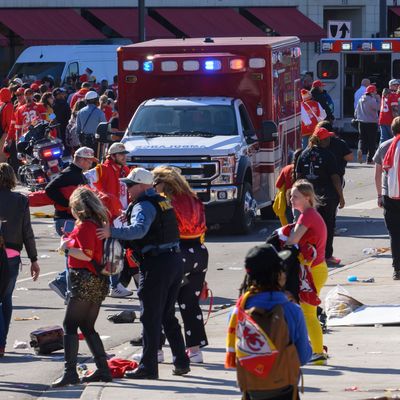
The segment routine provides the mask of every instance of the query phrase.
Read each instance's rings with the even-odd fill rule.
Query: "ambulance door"
[[[322,53],[316,56],[315,69],[315,74],[314,78],[322,81],[326,86],[323,88],[328,92],[332,99],[334,104],[334,115],[337,120],[343,119],[343,106],[341,101],[342,97],[343,83],[343,61],[340,53]]]

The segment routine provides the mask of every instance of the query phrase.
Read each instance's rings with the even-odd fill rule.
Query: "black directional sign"
[[[327,34],[328,38],[337,39],[346,39],[351,37],[351,21],[337,21],[332,20],[328,21],[328,30]]]

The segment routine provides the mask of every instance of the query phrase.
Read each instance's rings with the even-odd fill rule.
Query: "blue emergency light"
[[[206,60],[204,64],[205,71],[206,70],[211,71],[213,71],[221,69],[221,62],[218,60]]]
[[[145,61],[143,64],[143,70],[146,72],[152,72],[154,68],[154,66],[153,61]]]

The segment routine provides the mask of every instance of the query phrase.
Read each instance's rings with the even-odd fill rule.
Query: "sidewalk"
[[[397,382],[400,371],[399,327],[348,327],[334,328],[324,336],[324,340],[329,349],[328,366],[307,366],[303,368],[305,392],[300,398],[307,400],[367,399],[385,395],[385,389],[392,388],[396,389],[400,386]],[[240,394],[236,386],[236,376],[234,371],[224,369],[225,336],[229,309],[214,314],[206,327],[211,345],[204,350],[205,364],[191,366],[192,372],[184,377],[176,377],[172,375],[171,355],[169,348],[165,348],[166,362],[159,366],[160,379],[137,381],[125,379],[117,380],[109,384],[96,383],[86,386],[80,398],[84,400],[122,400],[126,399],[181,400],[187,399],[228,400],[240,400]],[[349,266],[332,269],[322,295],[322,299],[329,290],[339,284],[346,288],[354,298],[366,304],[400,304],[399,291],[400,282],[392,280],[391,254],[384,254],[374,258],[370,258]],[[112,350],[118,357],[127,358],[141,349],[125,344]],[[375,283],[347,283],[347,275],[355,275],[361,278],[375,277]],[[358,387],[357,391],[345,391],[352,387]],[[400,393],[394,391],[393,396]],[[89,368],[95,367],[90,364]]]

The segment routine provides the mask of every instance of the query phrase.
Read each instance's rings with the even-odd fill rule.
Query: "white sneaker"
[[[163,350],[158,350],[157,355],[158,364],[159,363],[163,363],[164,361],[164,354]],[[132,360],[138,362],[138,364],[141,360],[143,353],[137,353],[132,356]]]
[[[133,292],[127,289],[120,283],[118,283],[116,288],[112,288],[110,291],[109,296],[115,298],[122,298],[130,296],[134,293]]]
[[[202,351],[200,350],[196,352],[192,352],[188,350],[187,353],[188,356],[190,360],[190,363],[203,363],[203,358]]]

